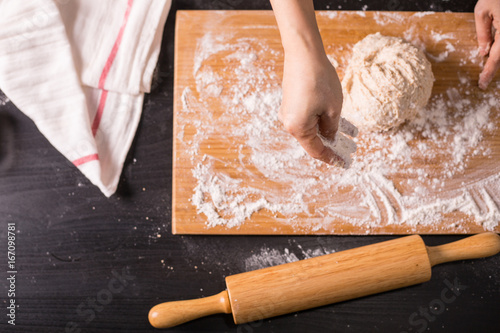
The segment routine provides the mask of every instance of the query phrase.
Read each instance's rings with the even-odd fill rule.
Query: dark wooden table
[[[251,1],[236,0],[190,1],[175,1],[168,19],[159,64],[159,73],[152,92],[146,96],[141,122],[122,174],[118,192],[108,200],[68,161],[56,151],[38,131],[31,121],[10,103],[0,107],[0,259],[1,332],[154,332],[146,319],[150,307],[160,302],[208,296],[224,289],[224,276],[246,271],[245,260],[265,248],[283,253],[287,250],[302,260],[309,249],[326,248],[338,251],[395,238],[382,236],[344,237],[226,236],[175,236],[171,234],[172,104],[175,13],[177,9],[270,9],[268,0]],[[241,326],[233,325],[231,315],[217,315],[182,325],[167,332],[495,332],[500,331],[500,255],[491,258],[443,264],[434,268],[432,280],[424,284]],[[362,9],[366,4],[368,10],[398,10],[473,11],[474,1],[420,1],[416,3],[397,0],[383,1],[315,1],[316,9]],[[17,304],[15,326],[9,325],[7,314],[9,283],[7,271],[7,223],[16,223],[16,269],[15,299]],[[458,240],[461,236],[424,236],[425,243],[432,245]]]

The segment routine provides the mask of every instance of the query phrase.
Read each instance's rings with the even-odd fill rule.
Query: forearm
[[[320,57],[324,57],[325,53],[320,34],[318,29],[312,0],[270,0],[280,32],[283,46],[285,52],[285,56],[295,54],[301,55],[305,53],[309,55],[314,55]]]
[[[318,134],[333,141],[337,131],[342,104],[342,92],[341,85],[335,70],[327,58],[317,24],[312,0],[271,0],[272,5],[281,36],[284,52],[283,80],[282,84],[283,96],[279,113],[279,117],[286,130],[297,139],[308,154],[317,159],[330,164],[343,163],[341,158],[330,148],[325,146]]]

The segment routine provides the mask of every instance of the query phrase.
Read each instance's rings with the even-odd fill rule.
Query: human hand
[[[310,156],[327,163],[343,165],[348,164],[328,146],[328,141],[333,141],[339,126],[339,122],[342,105],[342,88],[335,69],[327,58],[317,24],[312,0],[271,0],[272,5],[280,32],[284,51],[283,97],[279,117],[288,132],[294,136]],[[350,124],[347,134],[354,136],[354,126]],[[326,139],[326,146],[320,135]]]
[[[344,161],[329,148],[318,135],[319,134],[328,139],[334,140],[338,129],[343,97],[341,85],[335,69],[329,61],[327,57],[313,53],[306,49],[302,49],[303,52],[296,52],[290,55],[285,55],[284,70],[282,87],[283,91],[282,105],[279,111],[279,118],[288,132],[293,135],[310,156],[329,164],[335,164],[344,165]]]
[[[479,0],[476,5],[474,11],[477,36],[480,54],[483,56],[489,56],[479,77],[479,87],[484,90],[489,85],[498,69],[500,68],[500,1],[496,0]],[[492,37],[492,28],[495,28],[495,38]]]

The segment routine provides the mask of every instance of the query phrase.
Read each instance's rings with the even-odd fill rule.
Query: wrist
[[[277,23],[280,31],[282,43],[286,57],[304,58],[304,57],[323,60],[326,56],[317,24],[312,0],[271,0]]]
[[[318,32],[309,32],[305,31],[289,30],[290,38],[283,38],[282,44],[284,49],[285,57],[292,57],[297,56],[303,58],[322,60],[326,57],[326,55],[322,41],[321,37]]]
[[[327,57],[322,43],[318,45],[313,45],[306,41],[304,43],[298,42],[290,47],[284,49],[284,63],[285,67],[294,68],[297,70],[300,68],[306,68],[310,71],[317,72],[321,72],[325,70],[325,66],[332,66],[329,60]]]

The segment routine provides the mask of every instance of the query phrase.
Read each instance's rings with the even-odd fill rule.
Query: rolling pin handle
[[[498,234],[491,232],[485,232],[451,243],[438,246],[427,247],[427,250],[431,266],[447,262],[460,260],[481,258],[495,255],[500,252],[500,237]]]
[[[149,311],[149,321],[152,326],[156,328],[168,328],[185,323],[189,321],[213,314],[222,313],[231,314],[231,308],[227,290],[226,290],[218,294],[208,297],[198,299],[190,300],[167,302],[156,305]]]

